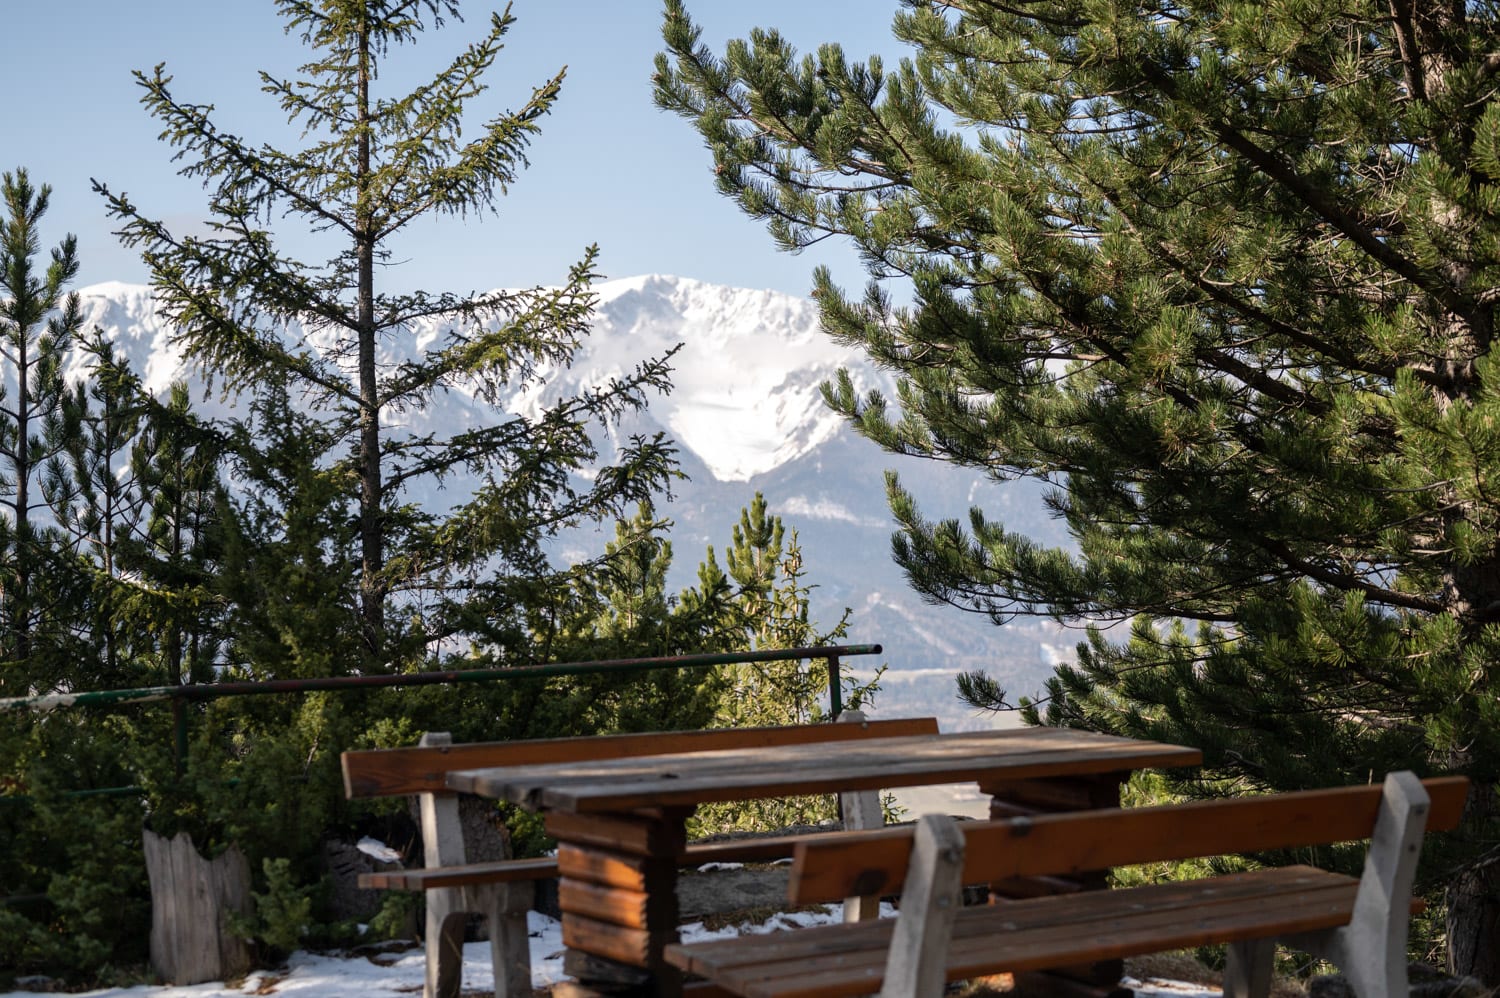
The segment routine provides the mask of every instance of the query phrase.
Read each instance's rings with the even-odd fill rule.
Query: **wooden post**
[[[1229,943],[1227,950],[1227,958],[1222,987],[1224,998],[1268,998],[1274,972],[1275,939],[1256,939]]]
[[[990,818],[996,819],[1082,810],[1119,808],[1122,783],[1128,778],[1128,771],[1085,776],[980,783],[980,791],[991,795]],[[1124,971],[1123,960],[1116,959],[1017,975],[1017,987],[1029,991],[1081,998],[1112,998],[1129,992],[1118,985]],[[991,884],[991,904],[1005,904],[1008,900],[1067,892],[1108,889],[1108,871],[1097,871],[1060,877],[1038,877]]]
[[[249,863],[234,845],[212,861],[202,857],[185,831],[168,840],[143,828],[143,846],[152,898],[152,920],[149,944],[151,962],[160,978],[174,985],[189,985],[244,975],[252,965],[248,942],[229,931],[229,914],[248,915],[251,911],[251,885]]]
[[[514,884],[494,884],[441,888],[426,891],[425,981],[423,998],[458,998],[461,991],[462,955],[466,917],[471,912],[485,916],[490,934],[495,998],[525,998],[532,993],[530,958],[526,914],[532,902],[533,885],[529,882]],[[467,861],[456,794],[423,793],[418,795],[426,868],[464,865]],[[419,744],[424,747],[453,744],[447,732],[425,732]]]
[[[962,903],[962,877],[965,840],[954,819],[945,815],[925,815],[918,820],[900,911],[892,936],[881,998],[939,998],[945,990],[947,952],[953,925]]]
[[[677,864],[686,844],[685,821],[692,808],[652,808],[609,815],[591,815],[585,823],[566,813],[548,812],[545,821],[549,832],[558,840],[559,899],[565,947],[564,971],[578,978],[584,988],[609,993],[623,989],[664,998],[682,995],[682,972],[662,959],[665,946],[678,940]]]
[[[861,830],[883,827],[884,815],[878,790],[844,792],[839,795],[839,804],[842,826],[846,830]],[[846,898],[843,908],[843,919],[846,923],[871,920],[879,917],[880,895],[876,895]],[[866,723],[866,716],[858,710],[847,710],[838,717],[838,723]]]

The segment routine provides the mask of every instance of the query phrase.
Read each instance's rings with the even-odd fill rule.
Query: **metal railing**
[[[828,661],[829,716],[835,720],[843,712],[840,661],[843,657],[882,654],[881,644],[859,644],[741,652],[717,653],[529,665],[480,670],[428,671],[400,674],[195,684],[47,694],[29,697],[0,698],[0,712],[15,711],[47,712],[73,708],[105,708],[164,701],[173,703],[176,756],[179,766],[186,757],[187,737],[186,704],[231,697],[332,690],[360,689],[511,680],[673,668],[704,668],[722,665],[821,659]],[[138,792],[139,788],[121,787],[73,792],[92,795]],[[0,801],[19,803],[26,799],[19,796],[0,796]]]

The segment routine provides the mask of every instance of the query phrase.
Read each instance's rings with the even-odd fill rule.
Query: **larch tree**
[[[1006,621],[1025,613],[1088,626],[1130,621],[1128,631],[1094,630],[1031,717],[1204,747],[1208,774],[1229,790],[1364,781],[1392,768],[1464,772],[1475,780],[1464,828],[1421,868],[1430,889],[1447,888],[1446,943],[1451,967],[1500,985],[1500,548],[1500,372],[1492,352],[1500,267],[1500,29],[1494,2],[1151,0],[904,0],[893,28],[913,54],[894,66],[849,60],[836,44],[799,57],[777,32],[760,29],[717,54],[704,45],[681,0],[667,0],[656,100],[695,122],[711,152],[716,185],[791,250],[834,236],[854,243],[873,278],[864,296],[844,294],[822,270],[813,279],[825,330],[901,374],[898,399],[856,393],[846,377],[826,387],[828,402],[885,449],[1041,482],[1075,544],[1048,549],[973,508],[965,521],[926,517],[893,477],[894,555],[924,597]],[[963,687],[972,700],[1004,700],[994,683],[973,675]]]
[[[261,83],[307,140],[290,152],[250,142],[215,126],[210,107],[179,99],[163,66],[137,76],[145,103],[184,163],[182,174],[202,179],[209,193],[207,234],[180,234],[145,213],[125,195],[98,184],[127,244],[139,249],[152,271],[158,306],[177,327],[177,344],[227,391],[284,391],[321,421],[331,441],[326,461],[348,469],[357,524],[359,621],[364,651],[359,669],[379,670],[478,621],[511,615],[536,576],[552,576],[539,552],[542,539],[568,521],[618,515],[662,486],[672,472],[671,449],[660,437],[623,445],[613,465],[598,467],[592,432],[669,384],[666,358],[646,360],[630,375],[554,403],[529,419],[498,411],[492,423],[446,433],[411,433],[394,426],[395,414],[421,410],[442,394],[458,390],[495,403],[503,390],[549,366],[565,366],[589,329],[596,250],[591,246],[558,287],[476,294],[384,292],[379,279],[395,239],[419,218],[489,213],[526,165],[526,150],[559,95],[562,73],[540,85],[519,109],[476,122],[469,111],[513,21],[510,13],[490,15],[487,30],[428,82],[403,95],[382,95],[380,70],[420,34],[459,17],[458,0],[277,0],[277,10],[313,53],[294,79],[262,74]],[[425,510],[410,499],[411,486],[465,472],[482,480],[475,493],[449,510]],[[307,266],[283,249],[271,222],[302,226],[303,239],[334,241],[327,265]],[[420,349],[407,337],[412,322],[440,317],[445,330],[435,347]]]

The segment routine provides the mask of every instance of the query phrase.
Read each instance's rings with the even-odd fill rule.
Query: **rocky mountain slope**
[[[887,455],[857,436],[822,405],[818,385],[847,367],[858,385],[892,393],[893,381],[856,351],[840,346],[819,332],[814,304],[801,298],[655,275],[602,282],[594,331],[569,369],[548,371],[503,402],[511,412],[533,412],[549,398],[627,371],[643,358],[684,344],[674,361],[674,391],[618,432],[664,429],[677,441],[688,480],[664,512],[672,518],[677,580],[688,583],[707,544],[722,550],[742,509],[758,490],[800,537],[819,622],[830,623],[845,606],[853,610],[850,642],[883,644],[889,671],[876,709],[888,713],[937,712],[952,726],[992,723],[969,715],[954,701],[952,676],[959,670],[983,668],[999,676],[1014,693],[1033,693],[1078,637],[1044,622],[1015,621],[1003,627],[948,607],[924,606],[889,559],[891,524],[884,497],[884,471],[894,467],[917,493],[930,517],[963,517],[974,503],[1012,527],[1054,540],[1060,539],[1034,491],[1020,485],[999,486],[964,470]],[[174,379],[187,378],[206,413],[227,414],[236,403],[206,392],[199,374],[184,367],[146,287],[109,283],[81,289],[88,320],[111,335],[153,392],[162,392]],[[494,417],[485,402],[455,393],[426,411],[402,417],[413,432],[471,425]],[[434,341],[441,330],[436,321],[415,326],[406,342],[388,344],[386,361],[411,355]],[[561,558],[602,547],[611,529],[574,531],[558,549]],[[445,492],[409,497],[436,505],[463,486],[450,481]],[[867,670],[875,661],[857,658],[849,664]]]

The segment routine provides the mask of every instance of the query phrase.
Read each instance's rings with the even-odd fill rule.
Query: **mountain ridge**
[[[538,369],[528,382],[499,400],[504,411],[527,415],[558,396],[625,374],[643,359],[683,344],[673,361],[673,389],[611,431],[610,436],[661,429],[677,441],[687,480],[658,511],[674,520],[674,587],[687,586],[707,544],[723,549],[742,509],[758,490],[798,535],[813,590],[813,616],[826,627],[848,606],[854,611],[850,641],[884,644],[889,687],[899,694],[899,712],[938,710],[951,727],[990,722],[965,716],[953,698],[952,674],[985,668],[1016,693],[1032,694],[1072,643],[1057,626],[1043,621],[1014,621],[1003,627],[951,607],[926,605],[910,588],[890,557],[891,518],[884,500],[884,471],[895,466],[931,518],[961,517],[977,503],[1013,527],[1056,543],[1062,534],[1043,513],[1039,492],[1023,483],[998,484],[973,471],[888,454],[859,437],[823,404],[819,384],[846,368],[859,388],[894,395],[894,380],[856,349],[838,344],[820,330],[815,302],[774,292],[730,287],[652,273],[598,283],[596,318],[572,365]],[[233,413],[233,401],[208,390],[204,378],[185,364],[145,286],[108,282],[79,289],[87,329],[96,325],[111,337],[150,391],[160,394],[177,378],[188,380],[194,401],[210,417]],[[495,417],[496,408],[460,390],[402,418],[410,432],[448,431]],[[554,549],[565,559],[599,551],[613,530],[605,525],[570,531]],[[442,319],[414,323],[405,343],[385,342],[382,359],[392,363],[438,339]],[[467,486],[451,480],[442,491],[415,492],[414,501],[441,506]],[[82,359],[74,358],[69,374],[83,377]],[[613,440],[601,441],[602,459],[608,459]]]

